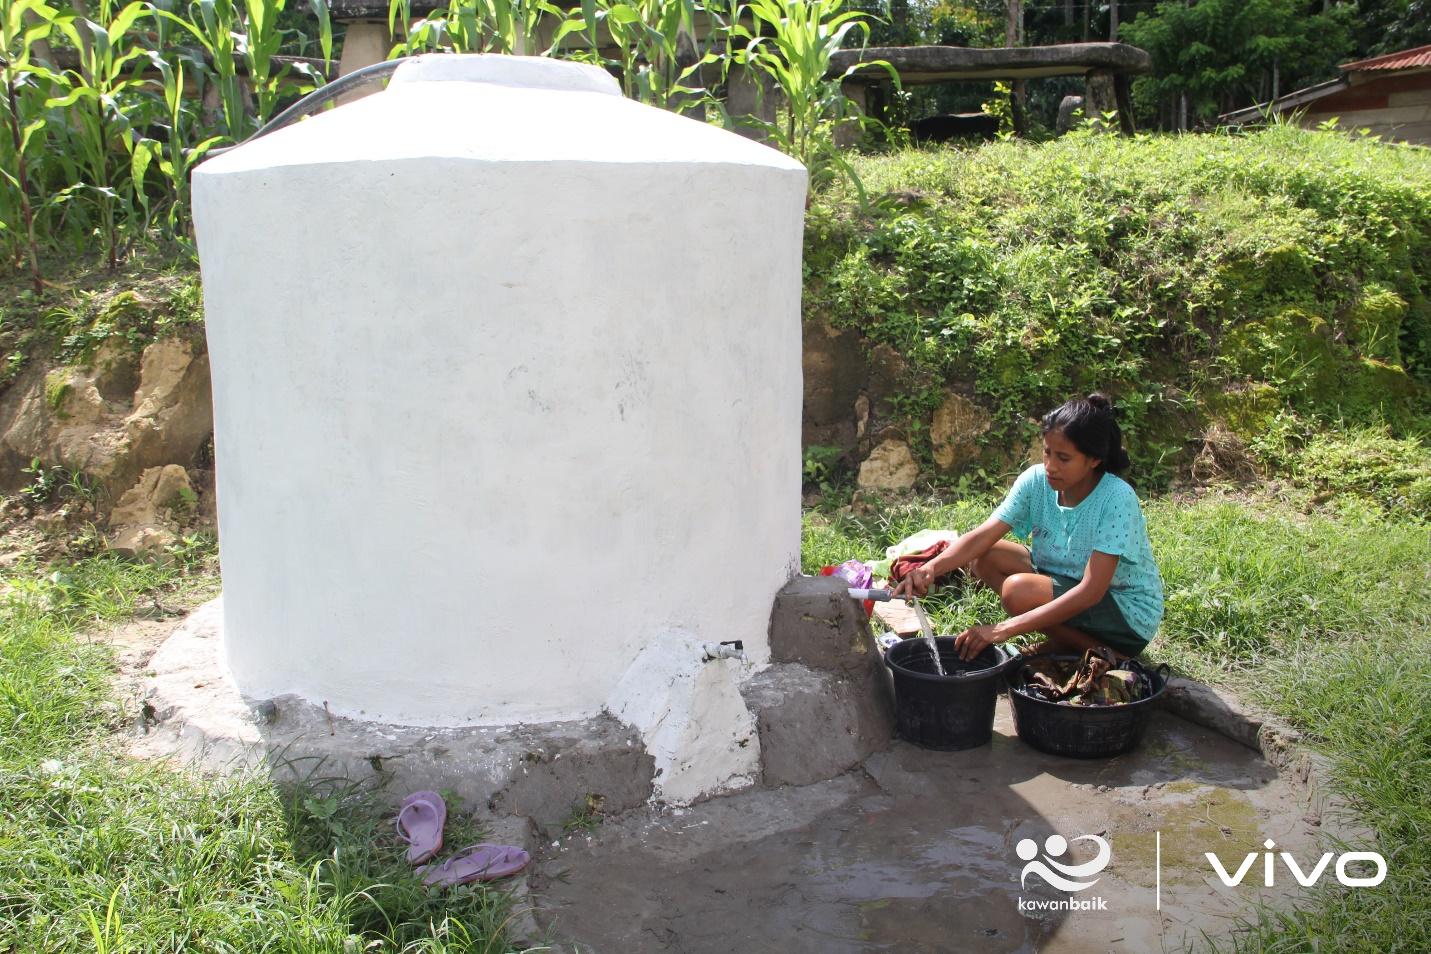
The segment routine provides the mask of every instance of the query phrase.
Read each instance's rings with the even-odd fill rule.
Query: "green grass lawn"
[[[1219,946],[1258,951],[1431,951],[1431,946],[1431,705],[1431,525],[1406,514],[1390,515],[1373,505],[1344,500],[1335,512],[1305,513],[1282,501],[1237,499],[1213,495],[1195,502],[1156,498],[1145,505],[1150,534],[1167,589],[1167,618],[1145,657],[1169,662],[1185,674],[1234,691],[1299,728],[1334,761],[1338,786],[1363,819],[1376,830],[1389,867],[1389,879],[1375,889],[1325,891],[1309,909],[1291,914],[1268,913]],[[870,516],[810,512],[805,519],[803,558],[806,572],[850,558],[876,559],[885,547],[925,526],[967,530],[986,519],[995,500],[973,498],[953,503],[936,500],[880,508]],[[997,599],[985,588],[936,593],[930,601],[935,628],[947,634],[1004,617]]]
[[[180,601],[200,584],[179,567],[161,568],[101,555],[63,568],[26,568],[7,581],[0,602],[0,872],[0,952],[94,951],[147,953],[188,951],[225,952],[496,952],[509,950],[502,929],[511,907],[501,892],[478,886],[431,892],[414,876],[373,793],[342,782],[315,780],[307,792],[279,792],[260,778],[217,779],[125,757],[119,733],[125,718],[111,699],[112,656],[105,644],[82,635],[127,617],[153,593]],[[481,840],[468,817],[449,815],[448,841],[464,845]]]
[[[501,929],[510,909],[501,893],[468,889],[433,894],[416,884],[371,793],[317,782],[309,792],[280,793],[259,779],[218,780],[125,757],[119,732],[125,719],[111,698],[112,659],[105,644],[86,637],[148,604],[151,593],[181,602],[212,578],[100,556],[67,566],[14,568],[0,596],[0,890],[0,952],[133,951],[459,952],[507,950]],[[1226,945],[1251,950],[1431,950],[1431,719],[1431,600],[1431,537],[1427,524],[1355,504],[1308,515],[1282,501],[1211,496],[1195,502],[1156,498],[1147,504],[1149,527],[1168,589],[1168,618],[1148,654],[1192,675],[1235,690],[1294,723],[1333,758],[1342,790],[1379,834],[1391,875],[1378,889],[1325,893],[1313,909],[1289,915],[1268,914]],[[804,521],[804,569],[853,557],[875,558],[884,546],[924,526],[968,528],[986,517],[991,499],[885,505],[866,517],[811,510]],[[935,624],[944,632],[1000,618],[993,594],[971,588],[933,600]]]

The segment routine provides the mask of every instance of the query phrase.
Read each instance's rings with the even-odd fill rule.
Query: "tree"
[[[1274,95],[1336,75],[1336,65],[1347,59],[1354,49],[1351,32],[1357,10],[1353,4],[1306,0],[1163,0],[1153,11],[1121,25],[1120,38],[1151,53],[1155,75],[1138,80],[1135,94],[1143,104],[1153,104],[1163,125],[1181,129],[1234,109],[1271,99]]]
[[[1357,14],[1355,32],[1358,56],[1375,56],[1431,43],[1431,0],[1361,0],[1356,4]]]

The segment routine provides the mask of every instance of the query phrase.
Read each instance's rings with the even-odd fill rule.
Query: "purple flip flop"
[[[401,804],[395,823],[398,836],[409,845],[407,856],[409,863],[416,865],[430,860],[441,850],[446,814],[445,802],[438,793],[430,791],[419,791],[408,796]]]
[[[490,881],[510,876],[523,870],[530,861],[529,852],[517,847],[483,843],[473,845],[463,849],[440,864],[426,867],[423,880],[425,885],[436,886],[460,885],[476,881]]]

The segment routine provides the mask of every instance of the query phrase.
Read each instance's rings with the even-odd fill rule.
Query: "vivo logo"
[[[1376,852],[1362,851],[1349,852],[1336,856],[1329,852],[1322,855],[1309,872],[1304,872],[1290,853],[1283,851],[1276,855],[1270,850],[1264,853],[1264,885],[1271,888],[1275,883],[1274,858],[1279,857],[1301,886],[1310,887],[1320,879],[1331,861],[1335,857],[1335,877],[1342,885],[1350,887],[1373,887],[1383,882],[1387,875],[1387,867],[1383,856]],[[1234,873],[1230,875],[1215,853],[1207,852],[1206,856],[1220,879],[1228,888],[1239,885],[1255,863],[1258,853],[1249,853]],[[1348,873],[1348,866],[1356,862],[1369,863],[1375,866],[1376,874],[1361,876]],[[1263,843],[1265,848],[1272,849],[1276,844],[1270,838]]]

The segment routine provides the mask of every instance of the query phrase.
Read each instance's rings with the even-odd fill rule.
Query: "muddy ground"
[[[992,744],[966,752],[931,752],[902,743],[867,760],[861,769],[817,785],[744,793],[680,810],[642,810],[540,848],[531,882],[538,921],[564,949],[603,954],[646,951],[715,954],[736,951],[822,952],[1091,951],[1179,951],[1202,934],[1224,936],[1262,900],[1282,904],[1292,899],[1285,868],[1273,890],[1261,889],[1261,859],[1239,888],[1220,883],[1204,854],[1211,850],[1232,870],[1269,838],[1307,863],[1316,860],[1320,819],[1309,811],[1301,784],[1284,779],[1255,752],[1171,715],[1157,713],[1140,749],[1120,758],[1086,761],[1043,755],[1016,739],[1007,699],[1002,698]],[[1112,858],[1088,889],[1056,891],[1032,873],[1022,886],[1018,842],[1032,838],[1045,859],[1051,834],[1071,842],[1062,862],[1093,860],[1095,845],[1076,836],[1098,834],[1110,844]],[[1106,911],[1020,910],[1031,902],[1061,902],[1071,898]]]

